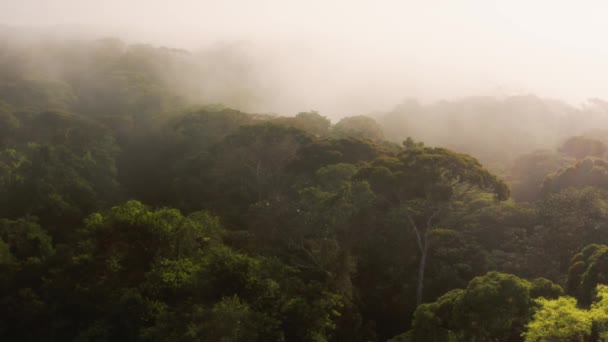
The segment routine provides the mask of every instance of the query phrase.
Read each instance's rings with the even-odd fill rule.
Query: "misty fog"
[[[601,42],[608,26],[602,15],[608,6],[600,1],[585,1],[583,5],[549,1],[384,1],[287,1],[271,0],[255,1],[133,0],[129,1],[55,0],[2,0],[0,4],[0,23],[20,31],[41,32],[48,36],[91,37],[112,36],[131,42],[144,43],[196,51],[232,47],[234,56],[249,72],[247,81],[256,86],[251,95],[257,99],[241,107],[245,110],[272,112],[292,115],[300,111],[315,109],[333,118],[377,110],[387,110],[408,98],[416,98],[424,102],[473,96],[535,95],[559,99],[577,105],[590,98],[608,98],[608,90],[603,84],[608,74],[605,64],[608,48]]]

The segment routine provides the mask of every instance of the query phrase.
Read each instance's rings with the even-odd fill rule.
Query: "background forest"
[[[594,341],[608,338],[608,225],[608,103],[597,99],[579,107],[535,96],[481,97],[422,104],[410,99],[388,111],[330,120],[315,110],[291,116],[245,112],[222,105],[246,108],[251,95],[245,67],[224,48],[197,53],[105,39],[90,41],[4,41],[0,53],[0,335],[1,341],[446,341]]]

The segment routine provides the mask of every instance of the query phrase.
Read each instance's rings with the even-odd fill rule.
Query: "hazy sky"
[[[381,109],[392,106],[406,97],[417,97],[427,100],[475,95],[493,95],[530,93],[559,98],[576,103],[590,97],[608,98],[608,45],[604,42],[608,27],[608,1],[514,0],[497,1],[485,0],[356,1],[350,0],[102,0],[0,0],[0,24],[34,27],[60,26],[69,29],[76,27],[153,43],[179,47],[194,48],[217,41],[246,40],[270,67],[267,75],[284,83],[286,93],[277,95],[281,99],[272,110],[320,109],[324,111],[347,111]]]

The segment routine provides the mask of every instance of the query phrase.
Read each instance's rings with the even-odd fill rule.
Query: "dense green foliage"
[[[526,341],[605,341],[608,336],[608,287],[604,285],[597,286],[597,295],[598,299],[588,310],[578,308],[576,300],[570,297],[561,297],[557,299],[551,299],[541,298],[536,301],[539,307],[534,315],[533,319],[528,325],[528,330],[524,335]]]
[[[442,296],[432,303],[419,306],[414,315],[410,337],[417,341],[446,341],[453,339],[461,341],[486,340],[515,341],[519,340],[521,334],[532,313],[532,300],[536,297],[544,297],[553,298],[563,294],[561,288],[542,278],[529,282],[512,275],[491,272],[484,276],[472,279],[464,290],[453,290]]]
[[[47,45],[46,56],[15,45],[0,57],[0,341],[387,341],[508,341],[576,341],[605,339],[608,328],[608,161],[604,159],[606,134],[599,131],[562,137],[569,120],[553,122],[554,132],[538,125],[557,104],[532,97],[499,100],[471,99],[425,107],[410,102],[384,115],[346,117],[335,123],[313,110],[290,117],[248,113],[219,105],[201,104],[177,78],[192,68],[187,52],[108,40]],[[479,130],[463,126],[464,119],[503,126],[499,136],[495,129]],[[507,113],[535,124],[530,126],[501,116]],[[62,68],[50,70],[44,66],[61,59]],[[492,113],[484,117],[475,110],[479,105]],[[404,135],[443,146],[434,148]],[[436,134],[424,133],[424,125],[434,126]],[[535,129],[548,135],[531,138]],[[491,164],[490,171],[476,157]]]

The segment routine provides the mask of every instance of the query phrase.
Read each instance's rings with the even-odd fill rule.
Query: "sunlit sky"
[[[604,41],[608,30],[608,1],[515,0],[503,1],[480,0],[360,1],[354,0],[114,0],[0,0],[0,24],[34,28],[59,27],[68,31],[74,29],[120,36],[129,39],[177,47],[194,48],[218,41],[247,41],[278,65],[271,77],[283,77],[286,86],[301,94],[298,98],[286,96],[284,101],[300,101],[297,106],[314,107],[315,103],[328,110],[380,109],[397,103],[408,96],[429,100],[476,95],[503,95],[531,93],[578,103],[590,97],[608,98],[608,44]],[[353,108],[341,107],[342,102],[351,104]]]

